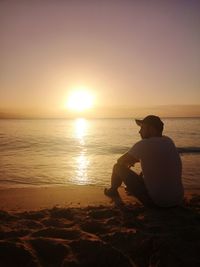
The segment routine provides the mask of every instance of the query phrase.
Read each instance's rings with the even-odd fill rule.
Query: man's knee
[[[125,166],[121,164],[117,163],[115,165],[114,163],[113,170],[114,172],[120,174],[118,175],[125,174],[128,170],[129,169]]]

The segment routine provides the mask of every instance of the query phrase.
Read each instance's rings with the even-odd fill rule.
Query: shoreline
[[[50,186],[34,187],[12,188],[0,188],[0,210],[11,211],[17,212],[20,211],[26,211],[46,209],[50,209],[54,207],[78,207],[97,206],[101,205],[110,206],[114,205],[111,199],[104,195],[104,187],[91,186],[85,185],[68,185],[66,186]],[[136,199],[132,196],[128,196],[125,192],[125,188],[119,187],[119,192],[123,200],[127,203],[136,203]]]
[[[17,212],[20,211],[26,211],[46,209],[50,209],[54,207],[77,207],[98,206],[100,205],[111,206],[114,204],[111,199],[104,195],[104,187],[97,186],[81,185],[57,185],[55,186],[48,186],[18,187],[10,188],[0,187],[0,210],[11,211]],[[133,196],[127,195],[123,186],[121,186],[118,190],[122,200],[126,204],[135,204],[140,202]],[[185,191],[185,199],[191,198],[193,194],[200,195],[200,190],[189,189]]]

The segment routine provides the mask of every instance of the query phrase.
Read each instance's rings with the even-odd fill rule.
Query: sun
[[[94,98],[92,94],[89,91],[85,90],[79,90],[71,92],[71,93],[68,98],[67,105],[68,109],[74,111],[80,112],[85,111],[91,108],[93,108],[92,107],[94,103]]]

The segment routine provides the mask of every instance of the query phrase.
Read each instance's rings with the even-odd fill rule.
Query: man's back
[[[136,143],[129,151],[130,154],[140,161],[144,177],[144,182],[149,193],[152,199],[157,205],[164,206],[171,206],[176,205],[181,203],[183,196],[183,188],[181,178],[182,170],[182,166],[180,157],[173,142],[170,138],[165,136],[157,137],[146,138]]]

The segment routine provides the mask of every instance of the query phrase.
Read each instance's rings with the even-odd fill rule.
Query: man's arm
[[[140,161],[138,160],[132,156],[132,155],[127,152],[121,156],[117,161],[118,164],[124,165],[129,168],[132,166],[134,166],[135,163]]]

